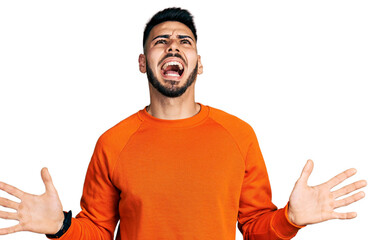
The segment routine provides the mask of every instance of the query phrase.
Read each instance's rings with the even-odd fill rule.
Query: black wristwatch
[[[46,234],[46,237],[49,238],[60,238],[69,228],[71,224],[72,214],[72,212],[70,211],[67,213],[68,212],[64,212],[64,219],[63,224],[60,230],[55,234]]]

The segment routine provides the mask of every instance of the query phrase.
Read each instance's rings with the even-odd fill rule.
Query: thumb
[[[48,170],[45,166],[44,168],[42,168],[41,172],[41,176],[46,189],[46,192],[56,192],[56,190],[53,184],[53,182]]]
[[[314,165],[313,161],[310,158],[305,165],[302,171],[300,178],[299,177],[298,182],[302,183],[307,185],[308,179],[312,172]]]

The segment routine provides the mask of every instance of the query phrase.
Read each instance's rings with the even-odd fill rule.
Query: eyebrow
[[[171,35],[166,34],[164,35],[159,35],[152,39],[152,41],[158,38],[170,38]],[[189,38],[193,41],[195,41],[188,35],[178,35],[178,39],[182,39]]]

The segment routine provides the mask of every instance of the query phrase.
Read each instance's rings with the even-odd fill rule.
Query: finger
[[[0,206],[17,210],[19,205],[19,203],[13,201],[5,198],[0,197]]]
[[[18,220],[18,216],[17,213],[11,212],[0,211],[0,218],[5,219],[14,220]]]
[[[0,229],[0,235],[3,235],[13,233],[18,232],[22,230],[22,228],[20,224],[10,227]]]
[[[332,219],[341,219],[345,220],[348,219],[352,219],[356,217],[357,215],[357,213],[356,212],[352,212],[342,213],[333,212],[332,217]]]
[[[309,159],[305,165],[303,169],[300,177],[298,181],[302,183],[307,184],[309,176],[311,175],[314,165],[313,161]]]
[[[0,182],[0,189],[20,199],[24,193],[24,192],[20,190],[15,187],[10,185],[3,182]]]
[[[340,189],[333,192],[333,195],[335,199],[348,194],[354,191],[364,187],[368,184],[367,183],[365,180],[361,180],[357,182],[355,182],[353,183],[343,187]]]
[[[44,167],[41,171],[41,176],[45,186],[46,190],[46,192],[56,192],[56,190],[53,184],[52,179],[47,168]]]
[[[334,209],[341,207],[346,206],[350,204],[360,200],[365,197],[365,193],[363,192],[359,192],[354,194],[353,195],[343,199],[335,201],[334,205]]]
[[[356,169],[352,168],[351,168],[339,174],[332,178],[328,181],[326,183],[330,188],[330,189],[339,184],[348,178],[352,176],[357,173]]]

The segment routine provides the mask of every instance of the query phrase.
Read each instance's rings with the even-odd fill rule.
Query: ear
[[[141,73],[146,73],[146,58],[144,54],[140,54],[139,57],[138,62],[139,60],[139,69]]]
[[[202,74],[203,72],[203,66],[201,62],[201,57],[202,56],[198,55],[198,74]]]

